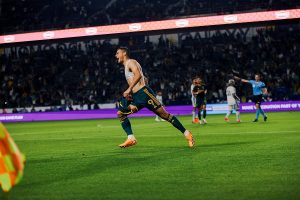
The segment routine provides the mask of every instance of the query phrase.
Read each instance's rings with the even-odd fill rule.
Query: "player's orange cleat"
[[[195,145],[195,141],[194,140],[191,132],[190,132],[185,136],[188,141],[189,147],[191,147],[191,148]]]
[[[225,122],[229,122],[229,118],[226,117],[224,118]]]
[[[239,118],[238,120],[235,121],[238,123],[240,123],[241,122]]]
[[[191,122],[195,124],[199,123],[199,119],[197,118],[196,118]]]
[[[126,148],[137,144],[137,140],[127,139],[125,142],[119,145],[120,148]]]

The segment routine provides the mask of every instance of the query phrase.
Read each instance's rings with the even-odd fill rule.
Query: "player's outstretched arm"
[[[249,81],[245,79],[239,78],[241,77],[234,76],[234,79],[238,80],[245,83],[249,83]]]

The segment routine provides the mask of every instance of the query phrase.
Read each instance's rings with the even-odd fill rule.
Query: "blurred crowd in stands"
[[[186,34],[180,42],[175,42],[162,35],[156,43],[151,42],[148,36],[123,37],[119,39],[119,44],[113,44],[106,40],[95,40],[70,43],[60,43],[56,45],[35,46],[25,46],[18,49],[13,47],[11,53],[0,55],[0,79],[1,83],[0,96],[3,107],[15,108],[15,112],[26,112],[23,107],[42,106],[60,106],[54,109],[72,109],[72,105],[90,105],[97,109],[97,103],[114,103],[120,97],[122,92],[128,87],[124,75],[123,66],[117,64],[114,56],[118,45],[127,46],[131,49],[132,57],[138,60],[142,66],[144,73],[149,80],[149,85],[156,91],[162,91],[165,105],[184,104],[190,104],[190,88],[192,77],[201,76],[208,86],[207,98],[209,103],[216,103],[226,101],[225,88],[233,69],[239,72],[241,77],[247,79],[253,79],[256,72],[261,73],[269,91],[269,96],[265,100],[285,100],[300,99],[300,34],[299,27],[286,26],[260,29],[257,30],[257,34],[250,38],[246,38],[239,33],[233,34],[223,33],[218,31],[210,37],[203,37],[199,34]],[[251,85],[237,83],[238,95],[242,97],[242,101],[247,101],[251,91]]]
[[[71,28],[114,24],[167,19],[196,15],[210,15],[257,11],[295,8],[300,6],[300,0],[249,0],[246,2],[242,0],[230,0],[226,1],[222,0],[158,0],[156,1],[150,0],[63,0],[0,0],[0,21],[1,25],[0,34],[6,34],[44,30]]]

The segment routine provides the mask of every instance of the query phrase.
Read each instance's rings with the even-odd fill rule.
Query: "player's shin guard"
[[[201,120],[201,110],[199,110],[198,113],[198,119]]]
[[[258,109],[256,109],[256,115],[255,119],[258,119],[260,112],[260,110]]]
[[[240,111],[238,109],[236,112],[236,120],[239,120],[240,118]]]
[[[123,129],[126,133],[128,135],[132,135],[133,134],[131,126],[131,124],[128,118],[126,117],[121,123],[121,125]]]
[[[193,109],[192,114],[192,120],[194,120],[196,116],[196,113]]]
[[[232,110],[229,110],[226,115],[225,118],[228,118],[232,112]]]
[[[259,108],[259,112],[265,117],[266,116],[263,110],[261,109],[263,108]]]
[[[186,131],[186,130],[180,122],[175,116],[169,115],[168,120],[172,125],[183,133]]]
[[[203,117],[205,120],[206,116],[206,109],[204,109],[203,112]]]

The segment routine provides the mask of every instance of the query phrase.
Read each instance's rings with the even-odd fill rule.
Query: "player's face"
[[[115,55],[116,58],[118,63],[122,64],[124,61],[125,54],[127,54],[123,51],[124,50],[118,49]]]
[[[197,78],[196,81],[199,86],[202,82],[203,81],[199,78]]]
[[[255,79],[256,81],[260,81],[260,76],[259,75],[255,75]]]

